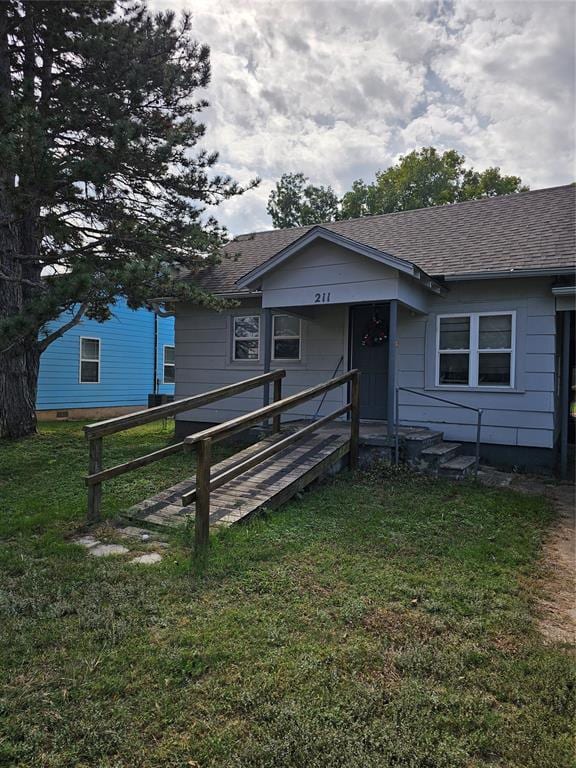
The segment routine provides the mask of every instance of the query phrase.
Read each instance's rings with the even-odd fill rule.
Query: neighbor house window
[[[515,312],[507,313],[475,313],[471,314],[442,316],[438,317],[437,342],[437,384],[443,386],[471,386],[475,387],[492,386],[513,387],[514,366]]]
[[[163,363],[163,384],[171,384],[175,383],[175,350],[174,346],[164,346]]]
[[[99,383],[100,379],[100,339],[94,338],[80,337],[80,372],[79,377],[80,383]]]
[[[245,316],[238,316],[233,318],[233,359],[238,361],[251,360],[259,360],[260,354],[260,318],[258,315],[252,316],[247,315]]]
[[[272,356],[274,360],[299,360],[301,356],[301,327],[299,319],[288,315],[273,315],[273,342]]]

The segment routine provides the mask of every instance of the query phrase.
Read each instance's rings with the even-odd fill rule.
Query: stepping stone
[[[130,561],[133,564],[152,564],[160,562],[162,560],[162,556],[158,553],[153,552],[136,557]]]
[[[96,557],[102,557],[125,554],[129,552],[128,548],[121,545],[113,544],[101,544],[99,543],[95,546],[93,546],[88,549],[88,553]]]
[[[99,541],[92,536],[84,536],[73,540],[73,543],[82,546],[86,548],[90,548],[94,547],[100,543]]]
[[[483,484],[490,486],[505,488],[511,486],[513,479],[513,474],[507,473],[491,468],[484,468],[478,472],[478,480]]]
[[[147,529],[135,526],[124,526],[116,530],[116,533],[123,538],[135,539],[144,542],[151,541],[158,542],[159,538],[158,534]]]

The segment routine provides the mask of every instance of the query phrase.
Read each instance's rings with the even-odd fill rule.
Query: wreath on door
[[[375,347],[382,346],[387,341],[388,336],[385,332],[384,322],[375,311],[371,319],[366,325],[362,337],[361,345],[365,347]]]

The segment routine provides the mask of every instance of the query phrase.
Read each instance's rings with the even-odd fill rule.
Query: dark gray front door
[[[386,421],[387,415],[388,353],[389,344],[388,339],[382,345],[375,345],[371,344],[377,324],[373,321],[380,319],[383,323],[384,332],[387,338],[389,327],[389,305],[367,305],[350,308],[351,363],[351,368],[357,368],[361,371],[360,386],[360,418]],[[369,338],[366,344],[365,335],[369,333]]]

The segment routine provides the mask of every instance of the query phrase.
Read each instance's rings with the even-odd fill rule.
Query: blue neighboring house
[[[174,318],[161,317],[146,309],[132,310],[128,308],[124,299],[120,299],[112,308],[113,318],[103,323],[85,319],[48,347],[41,357],[37,402],[38,417],[42,419],[59,418],[97,418],[118,415],[146,407],[150,394],[173,396],[174,392],[175,369],[174,362]],[[60,319],[62,324],[68,320],[69,314],[63,314]]]

